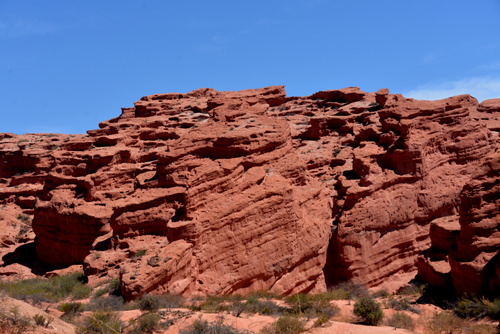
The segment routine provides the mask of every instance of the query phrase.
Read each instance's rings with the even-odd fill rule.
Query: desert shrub
[[[420,310],[419,310],[412,305],[410,301],[406,298],[398,298],[390,297],[387,301],[387,306],[398,311],[409,311],[418,314],[420,313]]]
[[[288,309],[278,305],[270,300],[261,300],[256,297],[252,296],[247,298],[247,300],[244,304],[240,302],[244,306],[240,306],[245,309],[242,311],[249,313],[257,313],[265,315],[277,315],[285,313]],[[239,302],[234,302],[237,303]]]
[[[97,311],[86,317],[84,321],[82,326],[77,329],[77,334],[117,334],[122,332],[123,327],[123,323],[119,319],[116,313],[113,312]]]
[[[103,287],[99,289],[94,293],[94,297],[100,297],[106,294],[121,296],[120,287],[120,280],[117,278],[113,279],[112,279],[106,283]]]
[[[326,301],[318,301],[313,304],[312,311],[311,315],[309,316],[321,318],[323,321],[331,319],[333,316],[337,315],[340,311],[340,310],[336,305],[332,305],[330,302]]]
[[[66,275],[53,277],[47,279],[39,278],[7,282],[0,282],[0,290],[4,290],[9,295],[14,298],[27,301],[31,300],[39,302],[57,302],[63,299],[70,297],[73,299],[81,299],[86,297],[90,294],[91,290],[88,286],[84,284],[84,276],[80,272]]]
[[[147,250],[146,249],[142,249],[140,250],[139,250],[132,255],[131,258],[135,260],[142,258],[147,252]]]
[[[52,322],[54,320],[52,317],[48,316],[46,317],[41,314],[37,314],[33,316],[33,320],[34,320],[36,325],[39,326],[47,328]]]
[[[397,295],[416,296],[422,296],[424,293],[427,287],[425,284],[417,283],[409,283],[411,284],[405,286],[401,288],[397,291]]]
[[[53,289],[54,293],[62,298],[70,297],[73,299],[78,299],[85,298],[89,296],[92,289],[86,285],[85,286],[86,278],[82,273],[71,273],[71,274],[59,276],[52,277],[48,279]]]
[[[160,325],[160,321],[161,317],[156,313],[149,312],[151,313],[146,313],[142,315],[136,320],[133,322],[133,326],[129,334],[133,334],[150,333],[156,330]]]
[[[368,296],[369,294],[366,288],[362,285],[347,281],[330,288],[327,293],[331,301],[332,300],[353,300],[364,296]]]
[[[391,295],[387,290],[383,289],[377,291],[373,293],[372,292],[372,297],[377,298],[387,298],[391,296]]]
[[[98,298],[104,296],[104,295],[109,293],[109,291],[107,287],[103,287],[105,288],[101,288],[95,291],[93,295],[94,298]]]
[[[387,325],[390,326],[397,328],[401,328],[406,329],[411,331],[414,330],[415,326],[414,320],[409,316],[405,313],[397,312],[391,317],[387,320]]]
[[[311,308],[312,304],[312,300],[309,295],[305,294],[299,294],[291,296],[285,298],[285,302],[291,307],[291,311],[295,314],[304,314],[307,309]]]
[[[229,296],[209,296],[202,302],[195,305],[191,305],[189,308],[196,311],[202,311],[214,313],[230,310],[231,303],[242,300],[242,297],[237,295],[233,295]]]
[[[276,295],[268,291],[262,290],[258,291],[252,292],[246,296],[247,298],[268,299],[281,299],[281,296]]]
[[[488,314],[488,306],[482,301],[477,298],[469,299],[464,298],[458,301],[453,309],[455,314],[462,318],[482,318]]]
[[[21,221],[26,223],[30,220],[30,216],[23,214],[19,214],[17,217],[17,219]]]
[[[5,333],[19,334],[23,333],[27,331],[32,327],[31,320],[29,317],[21,315],[21,314],[16,306],[10,310],[0,310],[0,332]]]
[[[160,309],[165,308],[169,309],[173,308],[182,307],[184,300],[182,296],[170,294],[157,295],[151,294],[146,294],[137,301],[137,307],[143,311],[147,311],[154,312]]]
[[[327,324],[329,321],[331,317],[323,316],[319,316],[315,321],[313,325],[315,327],[321,327]]]
[[[331,300],[350,300],[351,298],[350,292],[342,288],[336,287],[333,288],[331,288],[328,292],[330,296]]]
[[[294,317],[282,316],[275,322],[263,328],[260,333],[263,334],[297,334],[305,331],[304,321]]]
[[[83,284],[79,284],[72,289],[71,294],[71,299],[74,300],[79,300],[84,299],[90,296],[92,289],[88,286]]]
[[[290,305],[291,309],[291,313],[297,315],[303,315],[309,318],[318,318],[329,319],[335,315],[340,311],[337,306],[331,304],[329,299],[327,295],[323,294],[313,295],[302,294],[298,294],[286,298],[285,301]]]
[[[120,279],[118,278],[114,278],[109,281],[108,285],[111,294],[116,294],[120,292]]]
[[[454,305],[453,310],[455,314],[462,318],[482,318],[487,316],[494,320],[500,320],[500,298],[493,301],[490,301],[486,299],[481,300],[477,298],[463,298]]]
[[[182,296],[173,294],[161,294],[163,295],[159,295],[161,302],[161,308],[165,308],[169,309],[182,307],[184,303],[184,299]]]
[[[467,334],[498,334],[498,329],[496,325],[490,324],[469,323],[462,329],[462,333]]]
[[[193,324],[187,328],[180,331],[179,334],[243,334],[243,333],[232,327],[224,324],[221,320],[214,322],[209,322],[206,320],[198,319],[193,322]]]
[[[445,311],[438,313],[434,314],[433,316],[426,324],[427,329],[432,333],[441,333],[443,332],[450,333],[464,327],[466,321],[462,319],[450,312]]]
[[[491,318],[495,320],[500,320],[500,299],[497,299],[490,303],[488,303],[488,316]]]
[[[58,309],[64,313],[63,317],[67,319],[70,319],[80,314],[84,311],[85,308],[83,304],[79,302],[67,302],[59,305]]]
[[[145,294],[147,295],[142,296],[140,300],[138,302],[139,307],[141,311],[145,311],[154,312],[160,309],[161,307],[161,300],[159,296],[157,295],[149,294]]]
[[[124,309],[124,301],[123,297],[111,295],[103,297],[93,298],[90,303],[86,305],[85,309],[89,311],[116,311]]]
[[[245,310],[247,306],[247,302],[235,301],[230,306],[230,308],[231,314],[235,316],[235,317],[239,317]]]
[[[360,318],[362,322],[368,325],[378,325],[383,318],[383,312],[379,304],[370,297],[366,296],[360,298],[355,304],[353,310],[354,314]]]

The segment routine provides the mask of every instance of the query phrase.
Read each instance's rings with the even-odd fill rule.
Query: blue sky
[[[142,96],[158,93],[187,92],[204,86],[221,90],[235,90],[285,84],[288,96],[309,95],[320,90],[357,86],[366,91],[374,91],[388,87],[391,92],[422,99],[436,99],[467,92],[481,100],[500,97],[500,0],[494,0],[404,0],[357,1],[311,0],[223,1],[111,0],[0,0],[0,132],[24,133],[29,132],[81,133],[98,127],[99,122],[120,115],[120,107],[129,107]]]

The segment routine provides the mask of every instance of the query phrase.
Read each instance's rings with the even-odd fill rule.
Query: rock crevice
[[[282,86],[223,93],[205,88],[188,93],[155,94],[141,98],[132,108],[123,108],[120,116],[99,124],[99,129],[88,131],[88,135],[0,134],[0,204],[13,209],[1,217],[5,224],[14,220],[13,214],[21,212],[32,218],[37,258],[56,267],[83,263],[88,277],[97,280],[105,275],[120,276],[123,295],[131,299],[153,290],[185,294],[225,294],[267,290],[281,294],[316,292],[348,279],[374,287],[398,275],[418,273],[432,285],[452,284],[459,292],[484,294],[496,290],[499,282],[498,159],[499,155],[498,116],[500,112],[500,98],[479,103],[472,96],[462,95],[438,101],[418,101],[389,93],[386,88],[370,94],[355,88],[325,91],[304,97],[287,97]],[[6,233],[2,243],[13,245],[12,234]]]

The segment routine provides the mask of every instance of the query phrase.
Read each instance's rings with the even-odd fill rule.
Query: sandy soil
[[[354,302],[341,300],[339,301],[332,301],[341,311],[322,327],[314,327],[314,320],[306,322],[306,333],[319,334],[328,334],[332,333],[345,334],[363,334],[392,333],[396,334],[411,333],[426,333],[425,324],[433,315],[443,310],[433,305],[414,305],[420,312],[419,314],[403,311],[415,320],[416,327],[414,332],[386,326],[367,326],[355,323],[357,320],[353,314],[353,308]],[[213,313],[194,312],[188,309],[173,309],[171,310],[160,310],[165,319],[173,320],[173,324],[167,330],[155,332],[165,334],[177,334],[183,329],[188,328],[196,319],[202,319],[211,322],[221,321],[225,324],[244,332],[257,334],[266,326],[276,321],[277,317],[243,313],[239,318],[227,312]],[[47,318],[54,319],[47,328],[33,326],[29,331],[25,332],[29,334],[40,333],[44,334],[65,333],[75,334],[76,327],[59,319],[62,314],[55,305],[45,305],[40,309],[27,303],[4,296],[0,298],[0,312],[6,312],[10,314],[15,310],[21,315],[27,317],[32,320],[34,315],[40,314]],[[129,324],[131,320],[137,319],[141,314],[141,310],[128,310],[119,312],[120,318],[124,324]],[[397,311],[387,308],[383,308],[385,318],[389,318]],[[92,313],[87,311],[81,315],[81,320]],[[379,299],[383,306],[385,299]],[[496,322],[488,324],[495,326]],[[488,323],[486,320],[482,322]]]

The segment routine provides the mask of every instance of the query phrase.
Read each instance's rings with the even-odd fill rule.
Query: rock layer
[[[205,88],[184,94],[171,93],[147,96],[86,135],[26,135],[0,134],[0,202],[32,218],[37,257],[44,262],[60,267],[82,262],[91,280],[108,275],[120,275],[122,292],[129,300],[151,291],[185,294],[225,294],[267,290],[280,294],[319,291],[347,279],[374,287],[399,274],[417,272],[435,286],[452,283],[461,292],[487,293],[495,290],[499,283],[498,196],[498,119],[500,112],[500,99],[481,103],[466,94],[438,101],[419,101],[392,94],[385,89],[369,94],[354,88],[318,92],[308,97],[287,97],[283,87],[269,87],[228,93]],[[17,233],[15,229],[3,237],[5,246],[17,243],[8,241]]]

